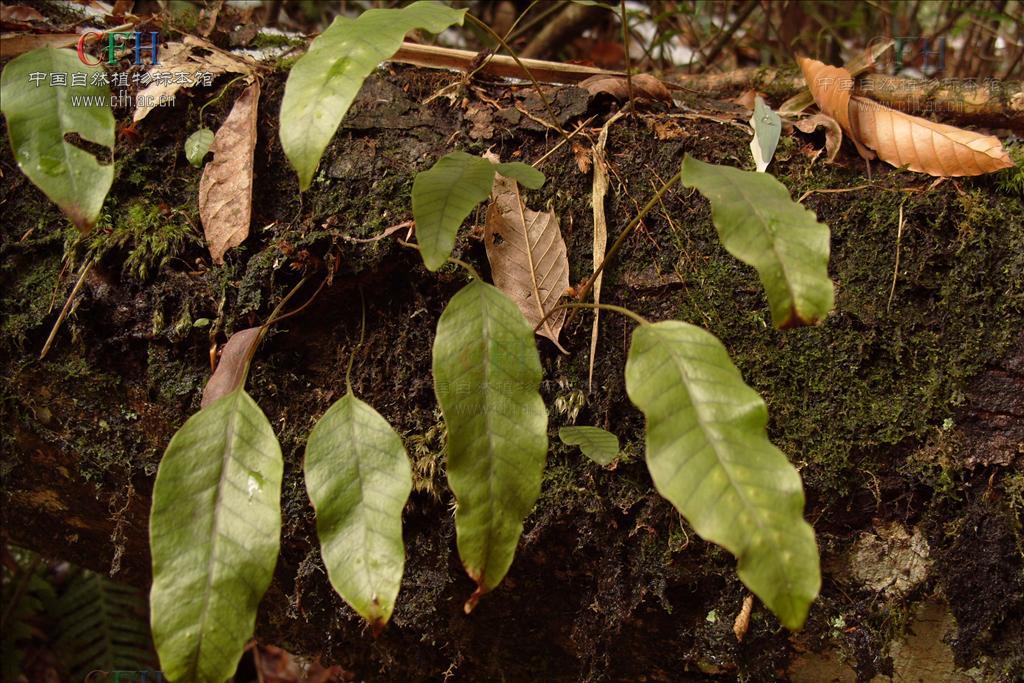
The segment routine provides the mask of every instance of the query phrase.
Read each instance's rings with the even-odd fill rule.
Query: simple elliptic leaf
[[[402,535],[402,512],[412,487],[411,469],[402,441],[386,420],[369,405],[349,393],[332,405],[312,430],[307,443],[304,469],[307,490],[316,511],[318,536],[329,578],[335,591],[378,632],[390,618],[400,586],[405,559]]]
[[[812,527],[803,519],[804,497],[799,473],[766,437],[767,410],[763,399],[744,382],[720,341],[703,329],[676,320],[639,326],[633,333],[625,373],[628,396],[646,416],[646,460],[657,490],[679,510],[702,538],[723,546],[738,558],[738,576],[791,630],[801,627],[820,587],[819,560]]]
[[[542,374],[532,329],[515,304],[496,287],[474,280],[453,297],[439,319],[433,350],[435,390],[448,428],[447,477],[457,501],[456,526],[459,553],[468,574],[479,586],[464,608],[471,611],[481,595],[498,585],[510,567],[525,519],[539,495],[547,448],[547,413],[538,389]]]
[[[270,583],[279,550],[281,525],[280,496],[283,465],[281,450],[269,422],[252,398],[240,387],[191,417],[173,437],[161,462],[154,487],[150,526],[153,578],[150,596],[152,633],[165,677],[177,683],[222,683],[234,673],[245,646],[253,633],[258,603]]]
[[[620,444],[617,435],[600,428],[589,426],[567,426],[559,428],[559,437],[566,445],[578,445],[586,456],[598,464],[604,466],[610,464],[619,453]]]
[[[298,174],[300,190],[309,188],[322,155],[367,76],[383,61],[391,57],[399,48],[406,33],[414,29],[422,29],[437,34],[455,23],[461,26],[466,9],[455,10],[438,1],[422,0],[400,9],[373,9],[365,11],[357,18],[339,17],[311,44],[308,52],[294,64],[287,80],[281,108],[280,135],[283,150]]]
[[[210,148],[214,140],[214,132],[208,128],[203,128],[196,131],[187,138],[185,144],[184,149],[187,160],[195,167],[201,167],[204,159]]]
[[[109,87],[101,82],[93,86],[92,77],[105,72],[102,67],[84,65],[73,50],[39,48],[18,57],[5,65],[0,82],[0,108],[5,116],[14,155],[20,169],[38,187],[69,217],[79,230],[86,231],[94,225],[113,180],[114,163],[100,163],[94,155],[76,146],[68,137],[74,135],[85,141],[106,147],[112,152],[115,144],[115,122],[111,111]],[[49,84],[50,74],[66,74],[67,84],[63,86]],[[74,78],[85,78],[86,86],[70,86]],[[43,81],[32,81],[32,74],[44,76]]]
[[[829,245],[830,235],[828,226],[818,222],[814,213],[792,200],[786,188],[771,175],[704,163],[687,155],[682,163],[683,185],[696,188],[711,201],[713,221],[723,245],[734,257],[756,269],[765,288],[774,324],[780,329],[819,322],[833,307],[833,286],[828,274]]]
[[[429,170],[418,173],[414,180],[412,199],[417,241],[426,267],[434,272],[446,263],[454,246],[458,228],[474,208],[491,194],[495,171],[518,181],[528,188],[535,189],[543,185],[545,178],[541,172],[526,164],[515,162],[495,164],[488,160],[458,150],[440,158]]]
[[[755,104],[750,123],[754,131],[754,136],[750,143],[750,147],[754,158],[757,172],[764,172],[772,160],[781,132],[781,118],[764,101],[760,96],[755,96]]]

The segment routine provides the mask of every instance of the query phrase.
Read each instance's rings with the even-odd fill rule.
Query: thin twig
[[[583,303],[569,302],[556,305],[552,310],[553,311],[568,309],[592,309],[606,310],[620,314],[630,318],[639,324],[643,325],[650,324],[644,317],[624,307],[611,304]]]
[[[366,321],[366,306],[365,297],[361,286],[359,289],[361,304],[361,316],[360,337],[358,342],[352,350],[349,359],[345,377],[347,394],[352,395],[351,374],[356,352],[360,349],[363,344],[365,339]]]
[[[83,267],[82,271],[77,281],[67,299],[44,345],[38,359],[43,360],[46,356],[54,343],[57,333],[70,311],[74,300],[84,283],[86,277],[90,271],[96,260],[95,255],[92,255]]]
[[[633,84],[631,78],[631,62],[628,23],[625,0],[620,0],[621,18],[623,38],[624,56],[626,75],[626,79],[629,101],[631,106],[630,115],[635,122],[636,116],[635,112]]]
[[[522,62],[516,53],[507,42],[485,23],[468,12],[465,16],[492,36],[505,49],[527,76],[533,85],[545,108],[554,125],[564,138],[568,139],[567,133],[560,127],[551,107],[539,83],[527,67]]]
[[[448,261],[457,265],[458,265],[464,269],[474,278],[483,282],[484,280],[478,271],[470,264],[454,257],[449,256]],[[419,251],[421,251],[421,246],[415,243],[411,243],[401,239],[396,240],[399,245]]]
[[[597,117],[593,115],[578,125],[573,131],[569,133],[568,138],[560,140],[556,145],[531,165],[536,168],[546,160],[554,153],[579,133]]]
[[[505,41],[510,41],[513,32],[523,17],[530,12],[533,7],[537,5],[540,0],[534,0],[519,15],[510,27],[506,32],[504,38]],[[467,74],[465,78],[467,83],[470,82],[477,72],[483,69],[494,56],[493,50],[481,61],[480,65]]]
[[[888,314],[894,297],[900,261],[900,248],[904,224],[904,215],[903,208],[908,198],[905,198],[899,207],[898,229],[897,234],[895,260],[891,289],[886,308]]]
[[[601,263],[587,279],[576,294],[576,299],[581,302],[590,291],[596,279],[603,271],[607,265],[622,247],[625,241],[641,222],[644,216],[660,203],[661,199],[670,188],[681,180],[682,172],[681,168],[652,198],[630,222],[623,230],[606,254]],[[558,307],[554,307],[545,314],[535,327],[535,331],[540,329]],[[565,326],[575,317],[574,311],[566,321]]]
[[[314,293],[310,297],[307,301],[297,308],[293,310],[272,319],[265,323],[266,326],[277,323],[281,321],[294,316],[300,313],[311,305],[326,284],[328,280],[326,276]],[[301,283],[296,286],[296,291],[301,284]]]
[[[707,52],[705,67],[710,67],[735,33],[743,24],[749,16],[758,5],[758,2],[750,1],[744,8],[739,11],[731,24],[720,33],[714,43]]]

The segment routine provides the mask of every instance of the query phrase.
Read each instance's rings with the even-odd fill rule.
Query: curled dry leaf
[[[236,389],[244,383],[249,364],[262,335],[263,327],[254,327],[239,331],[231,335],[224,347],[216,369],[204,388],[201,404],[201,408],[205,408]]]
[[[748,630],[753,604],[754,595],[748,593],[743,602],[741,609],[734,621],[733,627],[733,631],[737,641],[742,642]]]
[[[496,173],[492,193],[492,201],[487,211],[485,230],[485,246],[495,285],[514,301],[530,325],[534,327],[557,305],[560,298],[569,286],[569,268],[566,246],[560,232],[559,222],[553,211],[537,212],[525,207],[516,181]],[[558,340],[566,315],[564,308],[549,317],[536,333],[551,340],[562,352],[566,352]]]
[[[842,131],[837,121],[831,117],[824,114],[817,114],[798,121],[793,124],[802,132],[807,133],[812,133],[820,127],[825,128],[826,132],[825,144],[828,161],[832,163],[838,153],[842,140]]]
[[[1010,167],[1013,163],[997,138],[938,123],[903,113],[859,96],[851,96],[852,78],[848,70],[829,66],[812,59],[800,58],[800,65],[815,101],[823,113],[834,118],[855,143],[860,153],[867,158],[874,157],[867,150],[873,151],[879,158],[893,165],[936,176],[974,176]]]
[[[193,36],[186,36],[185,42],[170,42],[160,48],[160,65],[151,68],[147,73],[153,79],[150,84],[139,93],[139,100],[154,103],[150,106],[138,106],[133,115],[133,123],[143,119],[162,101],[166,101],[182,88],[189,88],[196,84],[197,74],[208,73],[214,76],[225,73],[236,73],[249,76],[252,72],[251,65],[240,58],[218,49],[214,45]]]
[[[204,232],[213,261],[220,264],[227,249],[239,245],[249,234],[253,177],[253,161],[256,139],[257,113],[260,90],[258,82],[254,82],[237,99],[227,119],[217,132],[211,149],[214,154],[213,160],[205,166],[199,189],[199,206]]]
[[[619,101],[627,101],[629,97],[629,85],[625,76],[607,75],[597,75],[582,81],[579,86],[586,89],[593,96],[599,93],[607,93]],[[665,85],[658,79],[648,74],[636,74],[631,77],[633,96],[638,99],[657,100],[672,103],[672,97]]]

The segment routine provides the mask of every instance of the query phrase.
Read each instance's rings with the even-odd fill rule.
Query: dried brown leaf
[[[4,59],[11,58],[41,47],[65,48],[75,45],[80,38],[80,34],[70,33],[54,33],[52,34],[16,34],[4,36],[0,36],[0,58]]]
[[[877,154],[879,158],[897,167],[905,166],[910,170],[943,177],[974,176],[997,171],[1014,165],[998,138],[931,121],[895,110],[862,97],[855,96],[850,99],[850,118],[854,136]]]
[[[592,96],[602,92],[610,95],[619,101],[625,101],[629,99],[629,85],[625,76],[603,75],[597,75],[580,82],[579,86],[586,89]],[[632,88],[634,97],[638,99],[658,100],[672,103],[672,97],[665,85],[658,79],[648,74],[636,74],[631,77]]]
[[[592,165],[592,152],[584,146],[573,140],[572,145],[572,149],[577,166],[581,173],[585,174],[589,173]]]
[[[146,73],[155,80],[141,91],[137,100],[153,103],[150,105],[137,107],[133,115],[133,122],[141,121],[161,102],[176,94],[180,89],[192,87],[195,83],[197,73],[208,73],[214,76],[225,73],[252,74],[252,65],[229,53],[220,50],[210,43],[193,36],[186,36],[185,42],[170,42],[160,48],[160,65],[153,67]],[[169,78],[161,75],[168,74]]]
[[[242,330],[231,335],[224,347],[216,369],[205,386],[201,403],[201,408],[205,408],[220,398],[232,392],[244,382],[249,363],[261,338],[262,327],[255,327]]]
[[[0,5],[0,21],[5,22],[19,23],[36,22],[45,22],[45,17],[37,10],[31,7],[20,5]]]
[[[973,176],[1011,167],[1013,163],[997,138],[934,122],[889,108],[862,97],[851,97],[852,79],[848,70],[826,65],[816,60],[801,58],[799,62],[814,99],[823,113],[835,119],[866,158],[878,157],[892,165],[936,176]]]
[[[216,134],[211,150],[214,154],[213,160],[205,166],[199,189],[199,209],[204,232],[213,261],[220,264],[227,249],[239,245],[249,234],[253,180],[253,165],[257,128],[257,114],[260,91],[258,80],[248,87],[237,99],[228,117]]]
[[[737,641],[742,642],[748,630],[753,604],[754,595],[748,593],[742,604],[741,609],[734,621],[733,630]]]
[[[465,119],[473,124],[469,134],[470,138],[474,140],[488,140],[494,137],[494,128],[491,109],[487,105],[478,103],[472,103],[468,108],[464,115]]]
[[[492,194],[492,200],[487,212],[484,236],[486,250],[495,285],[515,302],[529,323],[535,327],[556,305],[569,286],[569,268],[566,246],[560,232],[558,220],[553,211],[537,212],[525,207],[516,180],[496,174]],[[564,309],[549,316],[536,333],[551,340],[562,352],[566,352],[558,340],[566,315]]]
[[[623,115],[619,111],[602,128],[597,141],[592,150],[594,172],[592,182],[592,202],[594,229],[593,240],[593,268],[596,272],[605,258],[607,245],[607,222],[605,208],[605,200],[608,188],[608,172],[606,154],[606,145],[610,126]],[[600,309],[595,308],[591,339],[588,375],[588,391],[592,391],[593,373],[599,334],[599,323]],[[592,294],[594,303],[599,304],[604,273],[598,273],[594,280]]]
[[[813,133],[817,128],[822,127],[826,129],[826,136],[825,143],[828,162],[833,162],[838,153],[842,140],[842,131],[837,121],[828,115],[822,114],[817,114],[798,121],[794,122],[796,128],[805,133]]]
[[[758,91],[755,89],[748,89],[730,101],[748,110],[753,111],[756,97],[760,97],[763,99],[767,100],[767,96],[762,92]]]

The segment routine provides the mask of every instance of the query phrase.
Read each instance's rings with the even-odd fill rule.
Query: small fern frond
[[[144,598],[138,591],[99,574],[83,570],[73,579],[60,599],[58,609],[60,634],[57,645],[72,676],[79,680],[93,670],[146,670],[156,667]]]

